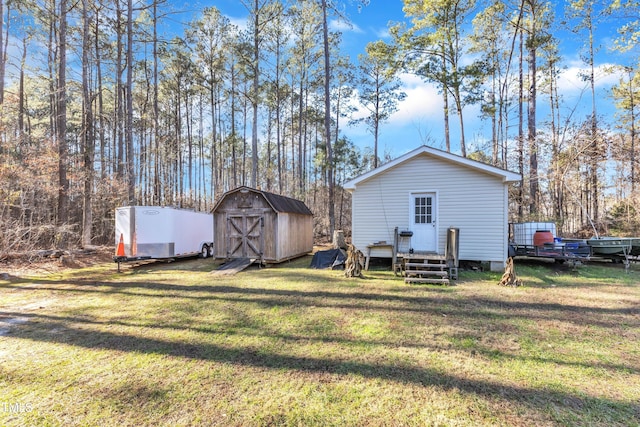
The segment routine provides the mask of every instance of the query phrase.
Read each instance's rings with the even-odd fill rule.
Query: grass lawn
[[[456,286],[406,285],[389,271],[368,271],[365,279],[345,279],[340,271],[308,270],[309,257],[273,268],[251,269],[235,276],[212,276],[213,260],[193,260],[117,270],[114,263],[34,277],[28,276],[0,279],[0,425],[69,426],[215,425],[376,426],[414,425],[471,426],[485,425],[640,426],[640,266],[633,264],[628,275],[621,266],[584,266],[575,271],[536,264],[515,264],[524,287],[508,288],[497,286],[501,273],[462,272]]]

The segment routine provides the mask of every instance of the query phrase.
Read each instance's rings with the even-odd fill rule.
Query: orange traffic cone
[[[125,252],[123,238],[123,234],[121,233],[120,239],[118,245],[117,244],[116,256],[119,257],[123,257],[125,256]]]

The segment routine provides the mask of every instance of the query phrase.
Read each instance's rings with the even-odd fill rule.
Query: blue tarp
[[[338,268],[343,268],[347,258],[346,253],[341,249],[329,249],[331,250],[320,251],[316,252],[313,257],[310,266],[310,268],[322,269],[327,268],[335,269]]]

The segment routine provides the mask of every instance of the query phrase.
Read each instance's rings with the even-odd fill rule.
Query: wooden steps
[[[449,271],[445,258],[438,256],[431,256],[424,259],[423,262],[405,262],[404,267],[405,283],[421,283],[450,284]]]

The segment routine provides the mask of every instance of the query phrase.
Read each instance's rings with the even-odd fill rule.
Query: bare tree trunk
[[[95,18],[95,26],[96,30],[95,39],[95,55],[97,79],[98,112],[99,139],[100,143],[100,166],[101,178],[106,178],[107,174],[106,146],[105,124],[104,113],[104,103],[102,89],[103,84],[102,77],[101,55],[99,35],[100,31],[100,26],[99,11],[97,11]]]
[[[302,75],[301,73],[299,84],[298,129],[298,180],[298,186],[299,196],[304,195],[303,170],[303,139],[305,136],[303,131],[304,127],[303,122],[304,116],[303,112],[305,108],[304,102],[306,98],[303,96],[304,90],[304,85],[306,77],[306,63],[303,63],[307,56],[303,55],[302,57],[303,61],[301,68]]]
[[[498,136],[499,132],[497,126],[498,122],[497,118],[496,97],[497,88],[495,71],[491,77],[492,90],[490,94],[491,100],[490,102],[492,114],[491,112],[492,154],[492,165],[498,166],[506,168],[506,164],[503,159],[499,159],[499,140]]]
[[[268,107],[267,112],[267,131],[266,140],[265,173],[264,172],[265,177],[266,191],[273,192],[272,185],[273,185],[272,180],[273,173],[272,160],[272,144],[273,122],[272,118],[274,113],[272,108]]]
[[[50,137],[55,140],[57,136],[57,93],[56,82],[58,54],[56,35],[56,22],[54,17],[56,16],[56,0],[49,0],[48,5],[49,7],[48,14],[51,18],[48,23],[49,24],[48,33],[48,57],[49,87],[49,98],[51,113],[49,116]]]
[[[635,151],[636,141],[635,118],[635,113],[632,113],[631,131],[630,148],[630,169],[631,191],[634,195],[636,186],[635,168],[636,158],[635,160],[636,155]]]
[[[133,35],[133,0],[128,0],[127,7],[127,66],[126,89],[126,136],[127,158],[127,187],[129,204],[136,205],[135,186],[136,182],[134,154],[133,127]]]
[[[116,81],[115,86],[115,110],[114,135],[116,139],[114,146],[116,153],[116,174],[119,179],[124,178],[124,137],[122,129],[122,125],[124,121],[123,114],[122,83],[123,61],[122,57],[123,53],[123,46],[122,39],[123,35],[122,26],[122,10],[120,6],[120,1],[116,1],[116,33],[117,43],[116,50],[115,77]]]
[[[237,164],[236,143],[237,138],[236,134],[235,113],[236,109],[235,105],[236,99],[235,92],[236,94],[236,84],[235,67],[233,63],[231,66],[231,130],[232,156],[232,164],[233,184],[234,188],[238,186]]]
[[[26,136],[25,127],[26,105],[25,82],[25,70],[27,58],[27,45],[28,47],[27,35],[23,40],[23,48],[19,75],[19,99],[18,122],[19,141],[22,145],[25,141]],[[2,110],[0,112],[0,119],[3,115]],[[0,100],[0,111],[2,108],[2,104]]]
[[[303,128],[302,132],[303,136],[302,145],[300,148],[301,152],[301,161],[300,165],[301,173],[301,188],[300,197],[303,198],[308,188],[308,181],[309,175],[308,164],[309,138],[310,130],[309,132],[310,122],[311,122],[305,113],[305,119],[303,122]],[[309,88],[309,80],[307,77],[305,82],[306,89],[304,92],[305,100],[304,104],[306,109],[309,104],[310,91]]]
[[[218,125],[217,140],[213,142],[218,144],[218,156],[219,160],[217,172],[218,178],[216,182],[220,186],[215,188],[216,194],[224,189],[224,177],[226,157],[229,152],[225,152],[223,144],[224,126],[222,115],[222,107],[218,106],[216,110],[216,115],[217,119],[216,122]],[[217,89],[216,96],[219,101],[222,97],[222,88],[218,86]]]
[[[56,93],[57,97],[57,114],[56,118],[57,126],[57,131],[56,138],[58,146],[58,182],[59,186],[58,195],[58,219],[57,224],[60,226],[67,224],[69,217],[68,207],[69,205],[69,182],[67,176],[68,148],[66,138],[66,128],[67,124],[66,117],[67,112],[66,105],[66,67],[67,25],[67,0],[60,0],[58,36],[58,46],[57,89]],[[60,247],[67,247],[67,239],[63,236],[60,241]]]
[[[596,102],[595,85],[594,52],[593,29],[593,23],[591,19],[591,6],[589,6],[588,21],[589,41],[589,55],[588,59],[590,70],[589,78],[592,100],[591,135],[591,139],[592,151],[590,168],[592,197],[592,217],[593,221],[598,222],[599,218],[599,187],[598,170],[601,148],[599,143]]]
[[[205,166],[204,132],[204,94],[199,92],[198,112],[199,116],[198,125],[198,145],[199,165],[197,169],[198,174],[197,177],[197,209],[202,211],[202,203],[204,200],[204,207],[206,210],[208,200],[207,195],[204,176]]]
[[[192,108],[192,101],[190,95],[189,88],[185,92],[185,121],[187,136],[187,182],[189,195],[188,200],[191,205],[193,202],[193,137],[192,124],[193,122],[192,117],[193,113]]]
[[[4,85],[6,62],[7,58],[6,53],[5,36],[0,25],[0,117],[1,119],[3,114],[4,96]],[[8,40],[9,20],[4,18],[4,0],[0,0],[0,19],[6,23],[7,33],[6,39]]]
[[[537,152],[538,150],[536,124],[536,70],[536,47],[530,47],[528,59],[529,73],[529,87],[528,110],[527,120],[528,130],[529,161],[530,189],[530,214],[535,215],[538,213],[538,163]],[[531,45],[535,45],[532,41]]]
[[[160,204],[162,200],[162,189],[160,177],[161,173],[160,164],[159,123],[159,110],[158,79],[159,72],[158,69],[158,39],[157,26],[158,22],[157,3],[155,0],[153,3],[153,133],[154,147],[153,160],[154,164],[153,191],[153,198],[155,203]]]
[[[374,138],[374,162],[373,166],[375,170],[378,166],[379,135],[380,129],[380,113],[381,109],[380,100],[380,91],[379,89],[380,85],[376,83],[375,111],[375,116],[373,132]],[[340,115],[340,110],[339,105],[336,109],[336,119],[337,121]],[[377,73],[376,79],[379,83],[379,73]],[[336,142],[337,144],[338,133],[336,131]]]
[[[217,195],[219,188],[219,184],[218,175],[216,171],[218,167],[218,156],[219,154],[217,148],[217,131],[216,94],[216,86],[213,67],[211,65],[210,70],[210,77],[211,85],[209,93],[209,99],[212,123],[211,130],[212,149],[211,160],[212,165],[211,168],[211,183],[212,191],[211,189],[212,198]]]
[[[562,224],[562,182],[563,178],[561,173],[560,162],[559,129],[558,131],[559,121],[559,110],[557,88],[556,81],[557,77],[555,61],[550,64],[550,83],[549,96],[551,115],[551,138],[552,142],[551,153],[551,159],[552,181],[550,184],[553,209],[553,215],[557,222]]]
[[[84,247],[90,246],[92,242],[92,225],[93,221],[92,212],[93,206],[92,202],[93,198],[94,158],[94,149],[95,151],[92,104],[92,97],[90,91],[89,70],[90,64],[89,59],[90,39],[89,10],[88,0],[82,0],[82,17],[83,23],[82,46],[82,71],[83,93],[83,118],[82,133],[84,157],[84,183],[83,206],[82,241]]]
[[[246,181],[247,175],[246,171],[247,149],[247,137],[246,133],[247,131],[247,125],[248,115],[247,113],[248,101],[245,95],[242,102],[243,108],[243,123],[242,128],[243,132],[242,141],[242,162],[241,181],[243,186],[246,185]],[[245,79],[244,84],[244,94],[246,95],[248,92],[247,87],[248,83]]]
[[[521,221],[524,217],[524,174],[524,109],[523,105],[524,101],[524,42],[523,29],[518,27],[520,37],[519,50],[519,84],[518,121],[518,171],[522,177],[520,185],[518,189],[518,217]]]
[[[324,63],[325,68],[324,73],[324,92],[325,100],[324,127],[326,142],[327,159],[328,197],[329,235],[332,235],[335,228],[334,184],[334,176],[333,153],[331,139],[330,80],[331,71],[330,66],[330,55],[328,30],[327,9],[327,0],[322,0],[323,22]]]
[[[448,87],[446,87],[446,83],[443,83],[442,91],[443,101],[444,123],[445,141],[446,151],[451,152],[450,134],[449,113]],[[445,50],[444,44],[441,46],[442,50],[442,54],[443,61],[445,56],[444,48]]]
[[[3,33],[2,25],[0,24],[0,123],[2,122],[4,115],[4,105],[5,83],[6,68],[8,44],[9,40],[9,31],[11,20],[11,2],[6,3],[6,18],[4,13],[5,7],[5,0],[0,0],[0,23],[3,22],[6,29],[6,33]],[[23,95],[24,81],[24,55],[20,72],[21,96]],[[3,151],[3,143],[7,135],[0,135],[0,155]],[[23,47],[26,52],[27,39],[29,38],[25,33],[23,40]],[[20,133],[24,129],[23,124],[20,127]],[[19,100],[24,102],[24,96]],[[24,106],[21,103],[21,108]]]
[[[464,125],[463,111],[462,110],[461,95],[459,92],[459,87],[455,87],[456,96],[454,97],[458,113],[460,129],[460,141],[461,157],[467,157],[466,150],[466,143]]]
[[[175,187],[177,191],[179,206],[182,206],[184,202],[184,180],[182,179],[184,171],[182,141],[182,135],[183,119],[181,105],[182,93],[180,88],[179,91],[179,99],[176,100],[176,116],[177,124],[175,133],[176,143],[176,149],[175,154],[176,160]],[[181,87],[179,83],[177,87]]]
[[[251,181],[251,187],[256,188],[258,187],[257,176],[258,178],[258,124],[259,82],[259,72],[260,58],[259,54],[260,44],[260,23],[259,0],[255,0],[254,3],[254,30],[253,45],[254,65],[253,84],[251,101],[252,109],[252,158]]]
[[[275,79],[276,97],[276,135],[277,155],[278,185],[279,193],[282,194],[283,190],[282,160],[282,154],[285,148],[280,146],[284,143],[281,139],[281,114],[280,110],[281,106],[280,81],[280,40],[278,37],[276,52],[276,75]]]

